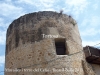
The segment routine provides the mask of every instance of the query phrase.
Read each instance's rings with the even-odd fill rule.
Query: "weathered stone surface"
[[[18,69],[22,70],[19,72],[6,72],[5,70],[5,75],[83,75],[85,74],[82,63],[82,60],[85,60],[83,51],[82,47],[82,43],[78,29],[77,25],[74,19],[70,16],[63,14],[55,12],[49,11],[44,11],[42,12],[38,12],[27,14],[13,21],[10,25],[7,31],[6,51],[6,59],[5,68],[12,69]],[[68,51],[68,54],[64,55],[57,55],[56,53],[55,40],[56,38],[43,38],[42,34],[49,35],[58,35],[61,37],[57,37],[60,39],[64,38],[65,39],[66,47]],[[22,71],[23,69],[39,69],[49,69],[49,71],[39,72],[33,71],[32,72]],[[65,69],[64,71],[61,69]],[[90,75],[89,72],[88,75]],[[85,68],[87,68],[86,66]]]

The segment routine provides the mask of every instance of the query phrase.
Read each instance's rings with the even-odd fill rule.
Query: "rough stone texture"
[[[67,15],[55,12],[49,11],[44,11],[42,12],[38,12],[27,14],[13,21],[10,25],[7,31],[6,48],[6,59],[5,68],[8,69],[16,69],[14,68],[21,70],[20,72],[9,72],[5,71],[5,75],[86,75],[86,71],[83,69],[88,69],[88,67],[85,67],[83,61],[85,61],[85,59],[82,47],[82,43],[78,29],[77,23],[75,21],[72,17]],[[68,54],[64,55],[58,55],[56,54],[55,41],[56,38],[43,38],[42,34],[51,35],[57,35],[61,36],[57,38],[65,38],[66,40],[66,47],[68,51]],[[41,69],[42,67],[43,71],[45,69],[49,69],[49,71],[40,72],[32,71],[34,72],[21,71],[24,69]],[[88,71],[87,75],[94,75],[89,72]],[[60,71],[55,72],[54,70],[56,69]],[[89,71],[90,70],[94,73],[90,67]],[[63,69],[67,69],[63,71],[60,70]]]

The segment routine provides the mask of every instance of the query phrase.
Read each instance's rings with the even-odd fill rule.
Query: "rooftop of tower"
[[[22,16],[17,19],[14,20],[9,26],[9,28],[12,28],[13,24],[14,23],[18,22],[17,23],[27,22],[31,19],[33,18],[38,20],[42,20],[40,19],[45,16],[45,17],[50,18],[48,17],[53,17],[58,18],[62,16],[68,16],[67,14],[63,14],[62,12],[50,11],[38,11],[40,12],[35,12],[27,14],[26,14]],[[25,21],[24,19],[25,17]],[[70,17],[71,16],[69,16],[69,17]],[[16,24],[16,26],[17,26],[17,25]]]
[[[47,19],[53,18],[57,19],[62,18],[67,22],[69,22],[68,19],[70,18],[70,23],[73,23],[73,25],[75,21],[75,25],[76,24],[75,20],[69,15],[65,14],[61,11],[62,12],[48,11],[38,11],[40,12],[35,12],[27,14],[26,14],[22,16],[17,19],[14,20],[9,26],[7,30],[8,34],[7,34],[8,36],[11,32],[13,28],[18,28],[20,24],[21,25],[26,24],[27,26],[27,23],[31,23],[31,21],[33,26],[39,22],[40,21],[44,19],[49,20]]]

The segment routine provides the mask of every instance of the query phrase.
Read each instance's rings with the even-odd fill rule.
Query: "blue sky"
[[[100,13],[99,15],[100,11],[100,0],[0,0],[0,71],[2,71],[4,70],[4,64],[5,60],[4,62],[5,56],[5,43],[6,35],[6,31],[10,23],[15,19],[16,19],[21,16],[25,14],[34,12],[39,11],[55,11],[59,12],[61,10],[65,11],[63,13],[70,15],[76,20],[79,28],[80,33],[82,40],[82,44],[83,46],[88,45],[92,46],[96,44],[100,43]],[[3,73],[4,72],[0,73],[0,75],[3,75]]]

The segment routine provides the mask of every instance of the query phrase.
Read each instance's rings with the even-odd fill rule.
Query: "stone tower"
[[[5,68],[5,75],[86,75],[87,72],[85,71],[86,67],[86,65],[87,64],[83,63],[83,60],[85,63],[84,53],[83,52],[82,43],[78,29],[77,23],[76,22],[72,17],[65,14],[49,11],[44,11],[42,12],[38,12],[27,14],[13,21],[10,25],[7,31],[6,48]],[[89,75],[92,75],[92,70],[90,74],[89,72]],[[84,64],[85,64],[85,66],[83,65]],[[91,70],[90,68],[89,70]]]

